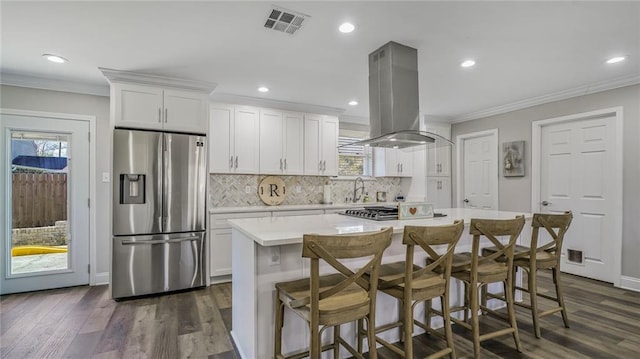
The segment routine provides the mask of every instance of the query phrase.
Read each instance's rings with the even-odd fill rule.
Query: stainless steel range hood
[[[391,41],[369,54],[369,88],[370,118],[370,139],[357,142],[349,145],[368,145],[376,147],[404,148],[422,145],[435,146],[451,145],[452,142],[436,134],[420,131],[417,49],[413,48]]]

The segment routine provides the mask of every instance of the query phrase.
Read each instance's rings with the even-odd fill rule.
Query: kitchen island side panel
[[[245,235],[234,228],[232,232],[232,270],[234,274],[232,284],[232,329],[231,333],[240,354],[242,358],[257,358],[256,353],[256,345],[257,337],[256,329],[258,317],[257,314],[257,307],[258,299],[256,293],[255,246],[254,241],[246,237]]]

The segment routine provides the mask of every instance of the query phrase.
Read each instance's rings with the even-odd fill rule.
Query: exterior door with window
[[[89,121],[1,114],[0,126],[1,167],[0,200],[4,214],[0,228],[2,235],[2,264],[0,270],[0,294],[39,290],[89,284]]]

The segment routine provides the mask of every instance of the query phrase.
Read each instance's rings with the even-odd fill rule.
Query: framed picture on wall
[[[525,175],[524,160],[524,153],[525,141],[514,141],[512,142],[504,142],[502,145],[503,154],[502,159],[503,157],[502,165],[503,163],[503,176],[508,177],[517,177]]]

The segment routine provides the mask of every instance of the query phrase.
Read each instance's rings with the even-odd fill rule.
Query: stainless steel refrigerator
[[[206,136],[128,129],[115,129],[113,153],[113,235],[111,281],[113,299],[205,286],[205,264],[207,260],[205,251],[206,169]]]

